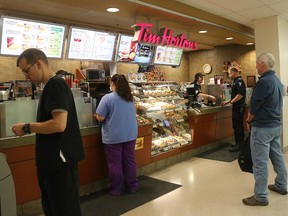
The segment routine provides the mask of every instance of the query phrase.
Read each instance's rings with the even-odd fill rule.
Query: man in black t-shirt
[[[16,135],[21,136],[31,133],[36,133],[36,161],[38,181],[41,191],[42,205],[45,215],[50,216],[82,216],[81,212],[79,198],[78,171],[78,162],[84,158],[84,151],[77,116],[73,95],[70,89],[63,78],[56,75],[49,67],[46,55],[40,50],[32,48],[24,51],[17,59],[17,65],[28,79],[35,84],[44,84],[44,88],[39,102],[37,114],[37,122],[25,123],[18,123],[12,126],[12,130]]]
[[[245,110],[245,109],[246,87],[244,82],[239,74],[239,72],[237,68],[232,68],[229,70],[230,74],[229,75],[232,80],[233,78],[233,83],[231,91],[231,100],[222,102],[222,105],[226,105],[230,103],[232,106],[232,121],[234,133],[234,136],[236,145],[235,145],[228,151],[233,152],[240,151],[241,147],[243,146],[245,133],[244,135],[244,126],[243,121]]]

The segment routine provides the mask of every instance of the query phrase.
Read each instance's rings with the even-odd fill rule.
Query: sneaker
[[[269,186],[268,184],[268,189],[271,191],[273,191],[282,195],[286,195],[287,194],[287,190],[285,191],[280,191],[277,189],[276,188],[274,184],[270,184]]]
[[[256,200],[254,196],[253,196],[246,198],[242,200],[243,204],[250,206],[266,206],[270,203],[267,201],[268,202],[264,202]]]

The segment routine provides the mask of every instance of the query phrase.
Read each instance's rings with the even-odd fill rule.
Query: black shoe
[[[270,203],[268,201],[264,202],[263,202],[256,200],[254,196],[250,196],[252,197],[248,197],[242,200],[243,204],[250,206],[266,206]]]
[[[229,149],[229,152],[237,152],[241,150],[241,149],[240,145],[235,145]]]
[[[268,189],[271,191],[273,191],[282,195],[287,195],[287,190],[285,191],[281,191],[277,189],[276,188],[274,184],[270,184],[269,186],[268,184]]]

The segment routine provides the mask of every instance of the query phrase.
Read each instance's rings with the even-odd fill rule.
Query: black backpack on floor
[[[250,132],[249,134],[245,140],[241,150],[238,156],[238,163],[240,167],[240,169],[244,172],[254,173],[253,172],[253,164],[251,155],[250,142]]]

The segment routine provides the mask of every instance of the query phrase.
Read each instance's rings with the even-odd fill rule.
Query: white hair
[[[262,62],[267,66],[270,68],[273,68],[275,61],[275,57],[270,53],[265,53],[261,54],[260,56],[258,56],[257,60]]]

